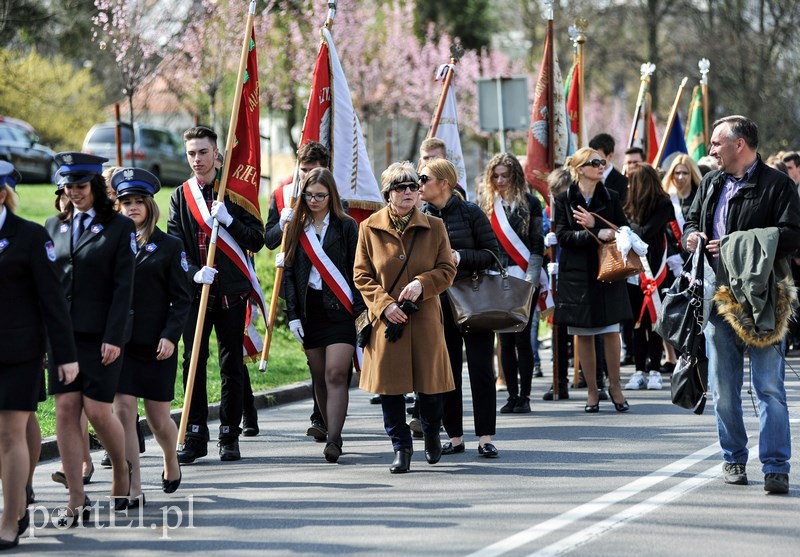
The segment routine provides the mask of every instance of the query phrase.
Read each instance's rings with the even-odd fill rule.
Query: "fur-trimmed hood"
[[[788,322],[798,304],[797,291],[792,278],[788,258],[776,256],[779,232],[776,227],[734,232],[725,237],[720,244],[720,256],[717,277],[718,289],[714,298],[718,312],[728,322],[745,345],[757,347],[766,347],[782,341],[788,329]]]

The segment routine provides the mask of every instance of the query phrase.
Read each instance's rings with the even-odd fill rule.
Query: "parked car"
[[[133,166],[146,169],[158,177],[163,185],[174,186],[181,184],[190,177],[191,171],[186,158],[183,143],[172,131],[164,128],[135,124],[133,128],[135,135],[133,163],[131,159],[131,127],[127,123],[121,126],[122,166]],[[115,122],[94,125],[87,134],[82,147],[83,152],[105,157],[110,160],[104,166],[116,166]]]
[[[0,116],[0,159],[12,163],[21,174],[24,182],[53,183],[58,167],[54,159],[55,151],[39,143],[39,138],[32,126],[23,120],[4,116]]]

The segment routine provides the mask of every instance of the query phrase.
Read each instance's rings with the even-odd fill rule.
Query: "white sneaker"
[[[649,377],[647,383],[647,390],[661,390],[663,387],[661,373],[657,371],[649,371]]]
[[[642,390],[647,388],[647,380],[644,376],[644,372],[637,370],[631,377],[623,389],[628,390]]]

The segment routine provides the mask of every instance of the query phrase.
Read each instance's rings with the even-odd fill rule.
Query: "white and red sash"
[[[681,206],[680,200],[675,192],[671,192],[669,195],[673,208],[675,219],[670,221],[669,224],[677,240],[679,245],[682,245],[682,236],[685,225],[685,220]]]
[[[250,304],[256,303],[265,319],[267,315],[265,300],[253,265],[249,257],[247,257],[233,237],[222,227],[218,227],[217,245],[221,250],[249,280],[251,285]],[[184,194],[189,210],[200,228],[207,236],[211,237],[214,220],[211,216],[196,177],[192,178],[183,184]],[[255,308],[250,308],[246,325],[244,349],[245,356],[252,356],[258,353],[257,347],[261,342],[260,336],[251,325],[257,314],[251,311]]]
[[[528,261],[530,258],[530,251],[519,236],[511,226],[509,222],[502,204],[502,200],[501,196],[496,194],[493,212],[490,222],[493,229],[500,243],[516,265],[522,269],[523,273],[527,272]]]
[[[353,304],[353,293],[345,278],[329,257],[325,252],[319,240],[310,226],[305,229],[304,233],[300,238],[300,242],[313,265],[320,274],[321,278],[351,315],[354,315]]]
[[[277,191],[275,192],[275,196],[276,206],[279,214],[284,208],[291,206],[291,199],[293,191],[293,182],[291,182],[283,186]]]
[[[353,293],[346,279],[332,261],[324,250],[318,238],[309,225],[300,237],[300,244],[325,283],[348,312],[355,317],[353,306]],[[357,371],[361,370],[363,363],[363,349],[356,346],[353,360]]]
[[[661,301],[658,289],[665,279],[667,274],[667,239],[665,234],[663,240],[663,252],[662,257],[658,271],[654,276],[646,260],[646,256],[641,257],[645,272],[640,274],[640,287],[644,295],[644,299],[641,310],[636,323],[636,327],[639,327],[646,310],[648,312],[652,325],[656,323],[657,316],[661,311]]]

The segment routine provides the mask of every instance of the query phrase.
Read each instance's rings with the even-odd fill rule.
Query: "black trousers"
[[[515,396],[530,397],[534,363],[531,339],[531,330],[533,314],[531,310],[531,315],[525,329],[518,333],[500,333],[500,357],[509,396]]]
[[[652,330],[653,325],[648,311],[645,311],[639,327],[633,330],[633,352],[635,368],[644,372],[659,371],[663,352],[663,342],[661,336]],[[644,303],[644,295],[638,285],[627,285],[630,302],[636,319]]]
[[[462,371],[463,363],[463,354],[462,347],[465,347],[473,406],[474,427],[476,436],[495,435],[496,425],[496,396],[493,366],[493,354],[494,335],[492,331],[473,333],[462,335],[456,325],[449,302],[442,300],[445,339],[456,389],[443,395],[443,425],[449,437],[460,437],[464,435],[463,420]]]
[[[381,403],[384,421],[384,427],[392,442],[393,449],[398,450],[406,448],[412,448],[412,436],[410,428],[406,422],[406,410],[405,395],[381,395]],[[437,433],[441,425],[443,401],[442,393],[434,394],[417,393],[417,398],[419,405],[420,417],[423,433],[426,437]]]
[[[205,317],[189,415],[186,435],[208,440],[207,362],[209,355],[209,342],[212,326],[217,337],[221,381],[220,418],[221,423],[219,437],[222,439],[238,437],[241,431],[239,425],[242,419],[243,401],[243,380],[245,369],[242,352],[246,311],[246,300],[223,310],[220,297],[216,297]],[[197,299],[192,306],[183,337],[185,348],[183,359],[183,373],[185,386],[188,375],[199,306]]]

